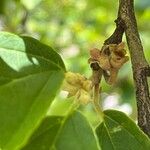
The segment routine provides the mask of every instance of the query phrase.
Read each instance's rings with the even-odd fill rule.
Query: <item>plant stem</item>
[[[145,58],[142,44],[140,38],[137,26],[137,24],[134,9],[134,0],[119,0],[119,6],[118,15],[116,23],[116,28],[114,32],[104,43],[105,44],[117,44],[122,41],[122,36],[124,32],[125,32],[128,45],[131,58],[131,59],[133,74],[134,81],[136,93],[137,106],[138,114],[138,124],[141,129],[150,137],[150,97],[148,84],[147,77],[150,76],[150,68]]]
[[[97,63],[93,63],[91,66],[91,67],[93,71],[92,77],[92,81],[94,89],[93,93],[94,91],[93,97],[94,95],[94,99],[93,101],[95,109],[99,116],[102,121],[103,119],[104,114],[103,113],[99,102],[100,100],[100,95],[99,97],[100,93],[100,89],[99,87],[103,72],[103,71],[99,66]]]
[[[99,116],[102,121],[103,119],[104,113],[103,115],[102,109],[99,102],[100,101],[100,97],[99,94],[100,96],[99,84],[95,84],[97,85],[94,85],[94,102],[93,100],[95,108],[95,109]]]
[[[143,48],[140,38],[137,26],[134,9],[134,0],[120,0],[119,2],[120,6],[119,13],[121,20],[124,22],[125,26],[125,32],[128,45],[131,58],[132,67],[134,80],[135,84],[136,92],[137,105],[138,115],[138,124],[143,131],[150,137],[150,101],[149,90],[148,86],[146,70],[148,70],[149,66],[146,60],[144,55]]]

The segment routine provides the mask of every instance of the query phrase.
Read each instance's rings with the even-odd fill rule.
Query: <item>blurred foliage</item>
[[[106,0],[49,0],[1,0],[0,11],[0,30],[12,32],[23,35],[27,35],[32,36],[40,40],[44,43],[53,47],[62,55],[68,70],[69,70],[83,74],[90,78],[91,72],[90,68],[87,62],[89,55],[89,49],[93,47],[101,48],[105,39],[107,39],[112,33],[115,27],[114,20],[116,19],[118,6],[118,0],[112,0],[114,1]],[[129,104],[128,106],[132,106],[132,115],[134,119],[136,115],[136,106],[132,76],[132,72],[130,62],[123,66],[119,73],[118,82],[113,86],[108,86],[103,79],[102,84],[102,89],[106,96],[104,96],[103,101],[110,95],[118,95],[117,97],[113,96],[118,101],[116,105]],[[143,44],[146,58],[150,63],[150,51],[149,53],[150,45],[149,39],[150,35],[150,0],[135,0],[135,8],[137,17],[138,25],[139,30]],[[61,106],[67,109],[68,105],[68,101],[64,104],[66,102],[61,101],[62,97],[58,95],[58,100],[54,103],[59,103],[57,113],[63,114],[61,110]],[[88,110],[92,107],[87,106]],[[128,111],[128,108],[125,110]]]

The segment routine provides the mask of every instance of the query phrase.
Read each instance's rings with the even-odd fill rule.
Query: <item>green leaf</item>
[[[96,144],[96,139],[94,135],[94,133],[91,127],[88,122],[83,115],[80,114],[82,113],[76,112],[72,114],[71,114],[66,120],[62,127],[60,133],[59,131],[59,135],[55,144],[55,146],[57,150],[90,150],[96,150],[100,149],[98,146],[97,142]]]
[[[37,150],[47,150],[51,149],[62,150],[84,150],[82,149],[91,150],[100,150],[99,146],[97,143],[96,138],[93,131],[91,127],[85,118],[81,113],[77,112],[74,112],[67,116],[63,118],[60,125],[60,122],[52,121],[52,119],[54,120],[58,119],[53,117],[49,117],[49,126],[48,124],[44,127],[43,123],[33,135],[29,141],[29,143],[22,149],[25,150],[34,150],[34,148]],[[58,129],[59,126],[59,131]]]
[[[49,47],[43,44],[32,38],[26,37],[20,37],[16,35],[4,32],[0,32],[0,148],[8,150],[15,150],[20,149],[21,146],[25,144],[35,128],[39,125],[41,121],[44,117],[50,105],[56,94],[59,89],[64,77],[64,73],[65,69],[63,62],[59,55]]]
[[[60,128],[63,117],[51,116],[47,117],[46,117],[38,128],[33,134],[29,140],[28,144],[21,150],[49,150],[50,148],[51,145],[52,147],[55,138],[59,129]]]
[[[123,113],[118,111],[112,110],[106,110],[108,111],[104,111],[105,115],[104,120],[104,122],[99,125],[96,130],[102,150],[149,150],[150,148],[150,141],[146,135],[140,130],[134,122]]]

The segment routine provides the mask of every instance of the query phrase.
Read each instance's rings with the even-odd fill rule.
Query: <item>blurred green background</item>
[[[0,0],[0,30],[5,31],[12,32],[21,35],[27,35],[31,36],[52,47],[61,55],[66,65],[67,70],[80,73],[86,75],[84,76],[90,77],[91,71],[87,61],[89,57],[89,49],[94,47],[101,48],[105,39],[107,39],[112,33],[115,27],[114,20],[116,19],[118,6],[118,0]],[[117,82],[114,86],[108,86],[103,79],[102,84],[102,103],[103,109],[111,108],[120,110],[125,112],[129,115],[134,119],[136,119],[136,105],[134,91],[134,87],[132,77],[132,71],[131,66],[129,61],[120,70]],[[150,35],[150,0],[135,0],[135,7],[138,25],[139,30],[144,48],[146,57],[149,63],[150,61],[150,51],[149,53],[150,45],[149,39]],[[48,113],[57,115],[59,114],[64,115],[69,106],[71,100],[66,100],[66,94],[62,91],[57,97],[55,101],[53,106]],[[85,113],[92,121],[96,120],[93,109],[90,104],[84,108],[80,107]]]

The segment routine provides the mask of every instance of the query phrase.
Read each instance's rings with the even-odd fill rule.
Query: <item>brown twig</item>
[[[138,31],[137,24],[134,11],[134,0],[120,0],[120,11],[119,9],[120,16],[124,23],[126,27],[125,32],[131,58],[132,67],[133,71],[133,75],[135,83],[136,93],[137,104],[138,116],[138,124],[143,131],[149,136],[150,136],[150,100],[148,84],[147,79],[147,75],[146,70],[149,70],[149,66],[146,60],[144,55],[143,48]]]
[[[132,67],[133,71],[133,76],[135,84],[136,94],[137,103],[138,117],[138,124],[143,131],[150,137],[150,100],[148,84],[147,80],[147,76],[150,76],[150,68],[146,60],[144,55],[143,48],[138,31],[137,24],[134,11],[134,0],[119,0],[119,4],[118,17],[116,23],[116,28],[113,34],[106,40],[105,39],[104,45],[113,44],[117,44],[121,42],[122,40],[123,33],[125,32],[128,45],[131,58]],[[107,72],[104,72],[104,74],[108,79],[108,75]]]
[[[112,35],[107,39],[104,41],[104,45],[114,44],[118,44],[122,42],[122,38],[125,30],[125,25],[123,21],[120,17],[120,11],[121,7],[120,9],[121,6],[119,5],[118,17],[117,18],[114,22],[116,23],[116,28]],[[106,81],[108,81],[110,77],[110,73],[109,75],[108,72],[104,70],[103,69],[103,74]]]
[[[115,21],[116,25],[116,28],[113,34],[106,40],[105,39],[104,45],[114,44],[118,44],[122,42],[122,39],[124,31],[125,28],[124,23],[120,18],[119,15],[118,17]]]
[[[92,63],[91,66],[93,72],[92,77],[92,81],[94,89],[94,99],[93,101],[96,112],[98,113],[100,118],[103,119],[103,113],[99,103],[100,99],[100,95],[99,97],[100,93],[100,88],[99,88],[102,75],[102,70],[96,62],[94,63]]]

